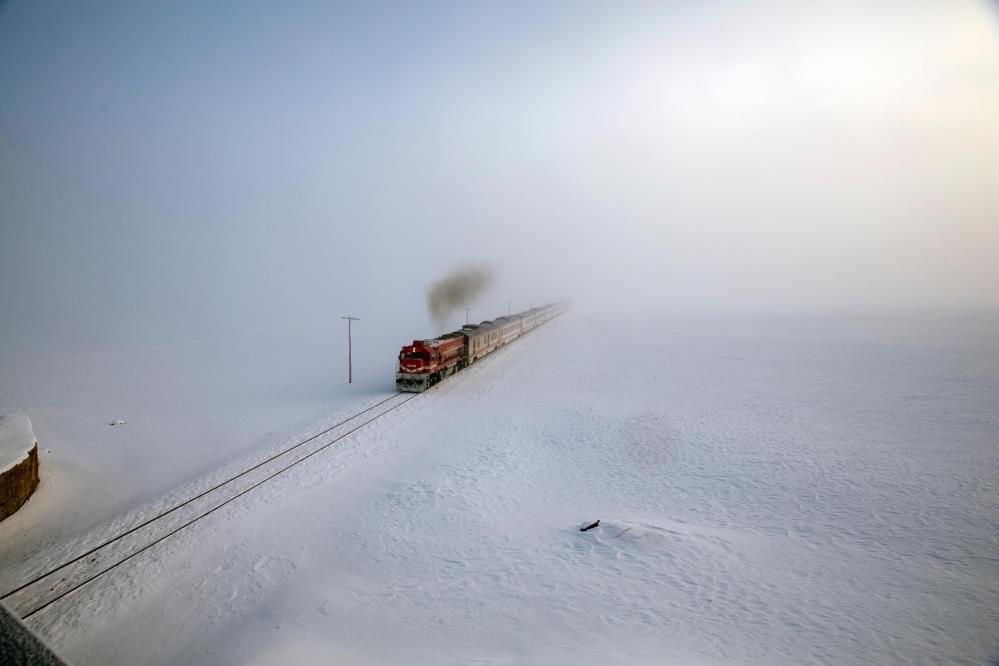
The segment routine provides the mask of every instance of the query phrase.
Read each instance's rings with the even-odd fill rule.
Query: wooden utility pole
[[[468,307],[464,308],[464,309],[466,312],[466,325],[469,324],[469,313],[472,308]]]
[[[511,301],[509,300],[507,300],[508,310],[508,317],[511,313]]]
[[[348,321],[348,383],[352,383],[352,350],[351,327],[352,321],[360,319],[352,316],[342,316],[341,318]]]

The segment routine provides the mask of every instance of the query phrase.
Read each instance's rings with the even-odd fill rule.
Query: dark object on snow
[[[10,610],[0,602],[0,655],[2,655],[4,664],[32,666],[66,666],[66,662],[59,657]]]
[[[600,522],[599,519],[594,522],[584,527],[581,527],[579,531],[584,532],[599,526]]]

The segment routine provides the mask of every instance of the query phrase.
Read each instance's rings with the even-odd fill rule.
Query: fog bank
[[[243,332],[275,326],[333,329],[341,313],[432,328],[424,304],[426,285],[462,265],[493,265],[493,287],[474,312],[479,319],[563,298],[595,308],[679,310],[871,310],[999,307],[999,128],[999,40],[992,6],[970,2],[680,4],[510,3],[486,7],[437,2],[417,8],[248,3],[232,9],[186,2],[147,6],[109,2],[97,8],[14,1],[0,7],[0,328],[5,363],[32,349],[99,348]]]

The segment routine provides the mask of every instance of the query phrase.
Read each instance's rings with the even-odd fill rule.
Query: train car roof
[[[485,326],[480,325],[473,328],[470,327],[462,330],[461,333],[470,338],[475,337],[484,336],[499,328],[491,325]]]

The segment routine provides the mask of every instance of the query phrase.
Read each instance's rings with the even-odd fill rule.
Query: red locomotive
[[[562,303],[555,303],[546,306],[476,324],[465,325],[462,329],[427,340],[417,340],[401,349],[395,383],[400,391],[421,392],[565,311],[569,305]]]

